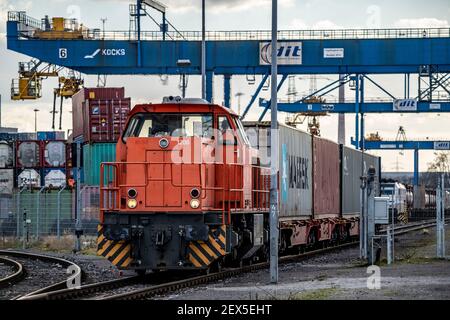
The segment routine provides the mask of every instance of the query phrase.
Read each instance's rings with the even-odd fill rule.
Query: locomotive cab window
[[[131,120],[126,132],[125,130],[124,140],[125,142],[127,137],[137,137],[141,138],[158,137],[170,136],[175,137],[194,137],[211,138],[213,131],[213,118],[211,114],[171,114],[155,113],[153,114],[137,115]]]
[[[218,116],[218,131],[219,133],[218,142],[223,145],[237,145],[238,143],[236,136],[234,135],[234,131],[227,117],[225,116]]]

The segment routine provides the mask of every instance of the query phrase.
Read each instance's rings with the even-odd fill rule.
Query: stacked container
[[[26,186],[30,186],[33,188],[37,188],[41,186],[41,176],[40,172],[42,167],[42,161],[41,152],[42,145],[40,141],[34,140],[21,140],[16,142],[16,164],[18,172],[17,182],[19,188]],[[23,133],[22,135],[26,137]]]
[[[43,161],[44,165],[43,172],[43,185],[49,188],[60,188],[66,185],[67,149],[65,141],[57,140],[52,141],[43,141]]]
[[[72,97],[73,113],[73,137],[76,142],[81,136],[84,143],[111,143],[117,141],[125,126],[128,114],[131,108],[131,98],[125,98],[125,92],[124,88],[84,88]]]
[[[0,141],[0,196],[7,195],[12,195],[14,186],[14,145],[12,142],[4,141]]]
[[[102,162],[114,162],[116,153],[116,143],[125,128],[128,115],[131,109],[131,99],[125,96],[125,88],[84,88],[72,97],[73,113],[73,139],[75,143],[82,143],[83,162],[82,183],[92,186],[98,186],[100,179],[100,166]]]

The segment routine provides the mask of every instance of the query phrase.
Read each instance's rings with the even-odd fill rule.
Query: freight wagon
[[[247,124],[248,137],[238,116],[228,109],[199,100],[166,98],[164,104],[138,105],[131,112],[124,132],[117,144],[116,162],[102,163],[100,182],[100,219],[98,243],[98,254],[108,258],[117,268],[134,270],[144,274],[146,270],[187,269],[206,270],[267,259],[269,248],[269,209],[270,163],[270,135],[267,124]],[[344,202],[345,214],[342,210],[343,182],[356,193],[364,163],[379,170],[379,159],[364,155],[359,168],[357,162],[343,166],[341,147],[337,144],[280,124],[279,162],[280,168],[278,185],[280,190],[280,247],[282,253],[301,250],[321,245],[332,245],[358,236],[359,226],[356,196]],[[355,178],[353,171],[358,172]]]

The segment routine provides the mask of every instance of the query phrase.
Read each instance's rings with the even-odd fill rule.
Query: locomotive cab
[[[117,268],[134,269],[140,272],[147,270],[186,269],[207,269],[224,261],[225,257],[244,242],[232,227],[237,214],[243,214],[257,210],[266,210],[268,205],[268,191],[261,186],[269,186],[266,175],[251,163],[255,153],[250,145],[238,116],[228,109],[199,100],[191,101],[181,100],[160,104],[138,105],[130,113],[126,128],[117,145],[117,162],[101,164],[101,222],[99,226],[98,254],[108,258]]]

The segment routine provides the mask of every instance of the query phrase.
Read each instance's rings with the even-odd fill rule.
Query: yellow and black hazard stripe
[[[222,256],[226,255],[226,226],[224,225],[219,228],[210,230],[208,237],[208,241],[191,241],[188,247],[187,251],[188,259],[195,267],[200,268],[209,266],[213,262]]]
[[[103,226],[99,224],[98,228],[97,251],[97,255],[102,256],[108,259],[111,263],[119,268],[125,268],[129,266],[132,261],[131,256],[131,246],[128,242],[124,241],[112,241],[105,238],[103,234]]]
[[[399,214],[397,218],[399,222],[403,224],[407,224],[409,220],[408,214],[407,212],[403,212]]]

